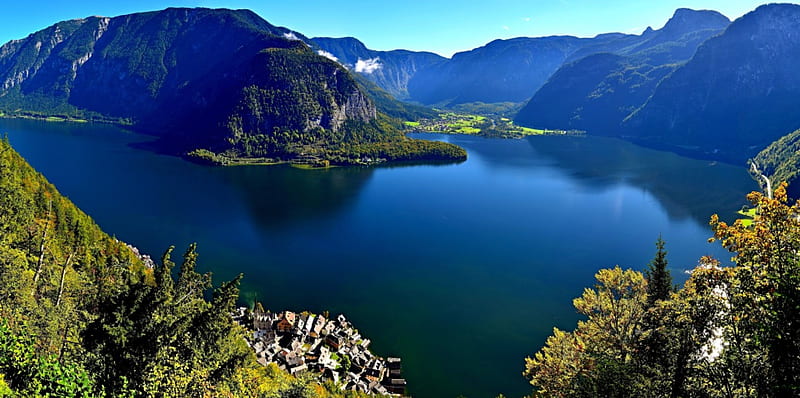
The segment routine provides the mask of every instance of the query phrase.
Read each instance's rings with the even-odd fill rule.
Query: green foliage
[[[234,325],[231,317],[237,298],[240,277],[217,288],[210,303],[203,295],[211,286],[210,274],[200,274],[195,271],[197,255],[193,244],[186,252],[176,279],[172,275],[171,249],[165,253],[161,266],[154,269],[154,284],[139,280],[127,280],[124,289],[99,304],[96,319],[88,325],[81,335],[82,342],[89,354],[89,369],[112,396],[129,389],[139,396],[196,396],[227,379],[253,355],[245,343],[243,331]]]
[[[767,370],[770,394],[774,396],[790,396],[800,391],[800,325],[796,320],[800,318],[800,223],[797,216],[800,212],[800,204],[789,205],[785,182],[774,191],[774,200],[759,193],[752,193],[747,197],[758,211],[751,226],[745,228],[740,221],[730,226],[714,217],[712,223],[716,238],[720,240],[723,246],[736,253],[733,260],[738,264],[731,276],[728,287],[732,313],[738,316],[735,326],[748,332],[749,341],[757,342],[755,349],[763,349],[766,353],[767,364],[753,364]]]
[[[397,100],[393,96],[365,77],[357,73],[353,75],[361,87],[364,92],[370,97],[375,104],[378,111],[390,117],[403,120],[413,121],[422,118],[431,118],[436,117],[436,112],[431,108],[412,104]]]
[[[15,393],[11,389],[6,382],[3,374],[0,374],[0,397],[10,397],[14,395]]]
[[[660,235],[656,243],[657,252],[654,259],[648,265],[648,269],[644,272],[648,283],[647,289],[648,299],[648,307],[653,307],[658,300],[668,300],[673,289],[672,282],[672,278],[667,268],[666,251],[664,247],[665,243]]]
[[[532,358],[527,357],[525,375],[531,378],[531,383],[538,386],[540,395],[558,397],[587,396],[634,396],[635,386],[629,382],[633,376],[628,369],[633,367],[639,330],[645,313],[646,291],[646,282],[642,273],[618,268],[600,270],[596,275],[598,283],[594,289],[586,289],[581,297],[574,300],[574,307],[588,319],[579,322],[575,331],[571,333],[555,329],[554,336],[549,337],[544,348]]]
[[[760,152],[753,160],[760,172],[767,176],[771,181],[772,185],[775,186],[782,182],[789,183],[789,188],[800,187],[800,184],[792,184],[797,178],[800,173],[800,130],[795,131],[782,137]],[[766,188],[765,182],[761,176],[754,175],[754,179],[762,186],[762,189]],[[789,190],[789,196],[797,198],[800,193],[795,190]]]
[[[233,324],[231,314],[238,298],[240,277],[222,284],[211,292],[211,276],[196,272],[197,256],[194,245],[189,247],[178,272],[174,273],[169,249],[155,270],[145,268],[127,246],[103,233],[96,225],[27,164],[3,139],[0,143],[0,396],[41,397],[253,397],[367,397],[363,394],[341,391],[338,386],[318,384],[311,376],[294,377],[274,366],[263,367],[256,364],[241,328]]]
[[[775,190],[773,200],[757,192],[747,196],[756,210],[752,223],[746,226],[740,220],[729,226],[714,215],[711,222],[716,238],[734,254],[735,266],[723,268],[712,258],[702,258],[683,288],[673,293],[670,288],[663,241],[658,240],[656,257],[649,267],[647,280],[634,271],[601,270],[598,275],[599,284],[574,301],[576,308],[588,317],[571,333],[556,329],[542,350],[526,360],[526,374],[541,396],[570,397],[599,396],[699,397],[795,397],[800,388],[800,327],[796,321],[800,316],[800,220],[800,204],[789,205],[784,183]]]
[[[27,328],[22,327],[20,334],[13,333],[5,321],[0,321],[0,374],[4,374],[5,380],[0,386],[0,396],[19,396],[42,397],[48,396],[63,397],[94,397],[94,387],[87,373],[77,364],[73,362],[63,363],[56,357],[51,355],[39,355],[35,349],[35,339],[27,333]]]

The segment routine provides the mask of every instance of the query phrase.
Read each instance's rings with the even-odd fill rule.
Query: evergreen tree
[[[665,243],[660,235],[655,245],[657,249],[654,259],[649,263],[648,268],[645,272],[645,277],[647,281],[647,285],[648,307],[652,308],[658,300],[668,300],[671,292],[673,292],[672,278],[667,266],[668,265],[666,257]]]

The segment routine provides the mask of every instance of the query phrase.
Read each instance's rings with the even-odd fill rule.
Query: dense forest
[[[790,397],[800,394],[800,286],[800,220],[800,203],[790,204],[784,183],[775,190],[773,199],[755,192],[747,196],[756,211],[752,223],[737,221],[730,225],[713,216],[710,223],[716,240],[733,253],[734,266],[723,266],[717,259],[703,257],[683,287],[675,290],[668,272],[664,242],[658,239],[656,255],[645,273],[618,268],[601,270],[596,274],[597,283],[594,288],[588,288],[572,304],[584,318],[572,332],[555,329],[542,350],[526,360],[525,375],[536,388],[535,397]]]
[[[756,171],[763,174],[768,177],[774,186],[784,181],[789,184],[788,192],[790,197],[795,198],[800,197],[800,184],[794,184],[800,170],[800,129],[793,132],[779,139],[760,152],[752,161],[751,172],[755,173]],[[755,178],[765,188],[765,182],[761,176],[756,175]]]
[[[168,249],[157,266],[142,260],[135,249],[109,236],[34,170],[3,140],[0,144],[0,396],[48,397],[359,397],[354,393],[345,393],[330,385],[323,386],[307,376],[294,377],[276,367],[258,365],[244,338],[244,329],[234,324],[231,316],[238,298],[240,277],[213,287],[210,275],[195,271],[198,255],[194,244],[188,248],[179,267],[171,260],[172,247]]]

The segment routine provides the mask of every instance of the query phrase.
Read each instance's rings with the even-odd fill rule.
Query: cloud
[[[530,22],[531,20],[531,18],[529,17],[526,17],[522,18],[522,21],[526,22]]]
[[[504,29],[502,30],[509,31],[510,29],[510,27],[509,26],[505,26],[505,24],[502,28]]]
[[[336,62],[339,62],[338,58],[329,52],[323,50],[319,50],[316,52],[320,55]]]
[[[355,65],[355,71],[361,73],[370,74],[381,68],[383,66],[380,62],[380,58],[377,57],[375,58],[365,60],[359,59],[358,60]]]
[[[294,32],[287,32],[289,33],[284,33],[284,35],[283,35],[286,39],[298,41],[301,41],[301,39],[296,36]]]

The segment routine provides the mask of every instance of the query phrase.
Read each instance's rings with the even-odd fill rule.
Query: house
[[[326,320],[322,315],[320,315],[316,317],[315,322],[310,333],[315,333],[318,335],[320,334],[324,326],[325,326]]]
[[[284,314],[275,326],[278,332],[284,333],[291,332],[294,327],[295,317],[293,312],[286,311]],[[288,315],[291,314],[291,316]]]
[[[340,347],[342,342],[340,337],[336,335],[330,334],[326,337],[325,343],[335,350],[333,351],[338,351]]]
[[[307,334],[311,332],[315,320],[315,316],[313,314],[308,316],[305,322],[304,333]]]

